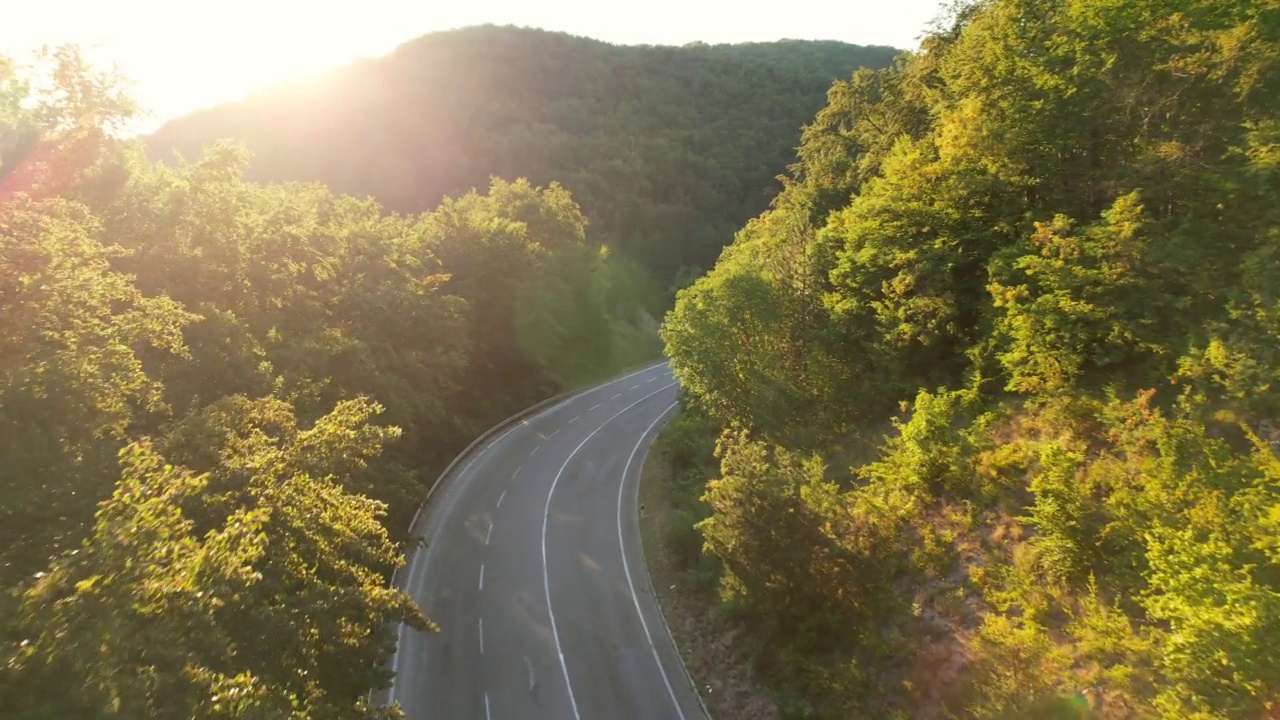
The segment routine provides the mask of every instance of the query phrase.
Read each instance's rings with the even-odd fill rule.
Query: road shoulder
[[[780,716],[775,704],[751,668],[750,657],[732,620],[721,611],[713,589],[707,588],[705,580],[700,583],[693,572],[681,569],[668,551],[666,540],[680,516],[673,502],[671,464],[655,447],[644,459],[639,487],[640,529],[645,560],[658,604],[684,662],[711,717],[744,720],[778,720]]]

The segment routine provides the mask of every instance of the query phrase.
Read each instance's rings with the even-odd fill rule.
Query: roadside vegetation
[[[242,179],[250,155],[236,145],[218,144],[189,164],[152,164],[139,146],[115,135],[134,110],[113,78],[88,67],[74,50],[62,48],[27,63],[0,59],[0,469],[0,713],[6,718],[384,718],[393,712],[365,706],[368,689],[383,684],[396,621],[430,627],[407,596],[386,586],[414,511],[438,470],[480,430],[537,399],[657,356],[656,326],[666,293],[635,261],[587,241],[587,219],[564,187],[498,179],[419,215],[391,215],[374,201],[339,196],[316,184],[260,185]]]
[[[889,70],[860,72],[836,85],[801,137],[800,158],[771,208],[747,224],[708,275],[681,292],[662,332],[688,408],[662,441],[678,465],[671,484],[684,522],[667,537],[673,557],[713,579],[708,597],[734,616],[786,718],[1268,718],[1280,711],[1280,434],[1280,102],[1280,12],[1274,4],[1189,0],[990,0],[964,6]]]

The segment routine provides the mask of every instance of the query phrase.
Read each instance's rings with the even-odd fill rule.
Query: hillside
[[[680,294],[662,329],[671,365],[687,394],[687,409],[662,441],[675,470],[666,486],[682,524],[667,535],[668,548],[705,592],[707,608],[731,618],[784,718],[1243,720],[1277,717],[1280,704],[1280,431],[1280,26],[1276,5],[1196,0],[993,0],[969,6],[895,68],[842,82],[801,138],[800,161],[774,207],[748,224],[710,272]]]
[[[539,399],[655,358],[659,349],[652,315],[664,305],[664,293],[635,261],[587,243],[583,212],[563,187],[497,180],[418,215],[392,215],[372,201],[336,195],[319,185],[246,183],[244,152],[221,144],[187,167],[149,163],[137,142],[118,139],[132,106],[111,75],[93,70],[73,47],[20,63],[0,56],[0,459],[6,491],[0,499],[0,712],[6,720],[141,718],[390,720],[399,714],[367,705],[368,690],[385,684],[398,621],[430,629],[416,602],[386,582],[403,557],[411,519],[443,466],[484,428]]]
[[[739,226],[763,210],[781,188],[775,179],[793,161],[796,132],[823,104],[833,80],[848,78],[858,67],[885,68],[898,51],[887,47],[862,47],[836,42],[787,41],[744,45],[620,46],[547,31],[487,26],[428,35],[406,44],[387,57],[359,62],[317,78],[290,83],[168,123],[146,141],[153,158],[170,159],[174,150],[190,159],[218,138],[233,138],[253,152],[247,179],[322,181],[337,193],[375,196],[386,208],[407,213],[432,209],[443,198],[487,186],[491,176],[565,185],[590,220],[590,239],[631,252],[665,281],[686,265],[708,268]]]

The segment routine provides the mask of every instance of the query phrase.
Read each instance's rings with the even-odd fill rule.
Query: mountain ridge
[[[684,46],[618,45],[559,32],[487,25],[427,35],[406,42],[382,58],[365,58],[320,75],[282,83],[242,99],[169,121],[146,140],[152,158],[172,159],[175,152],[191,161],[209,143],[226,137],[246,145],[255,155],[247,177],[260,181],[320,181],[340,193],[373,196],[394,212],[431,210],[442,198],[485,187],[490,177],[526,177],[540,186],[558,181],[570,190],[591,219],[593,240],[633,253],[661,277],[671,278],[682,266],[708,267],[744,221],[763,210],[780,188],[775,178],[793,161],[796,130],[824,104],[829,87],[861,67],[886,67],[899,51],[826,40]]]

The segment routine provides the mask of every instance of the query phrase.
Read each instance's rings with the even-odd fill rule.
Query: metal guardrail
[[[423,513],[444,481],[451,476],[459,465],[496,434],[507,429],[550,406],[591,391],[611,382],[646,371],[667,361],[663,359],[638,367],[633,367],[623,371],[618,376],[593,386],[567,391],[541,401],[518,412],[499,422],[480,434],[450,462],[428,489],[410,524],[409,538],[420,541],[426,539],[417,532]],[[423,545],[415,541],[412,553],[406,553],[405,562],[394,570],[388,586],[397,589],[402,571],[407,572],[411,569],[414,558]],[[391,660],[393,671],[399,648],[398,639]],[[376,691],[370,689],[369,697],[370,703]],[[393,676],[387,691],[393,687],[395,680]]]

